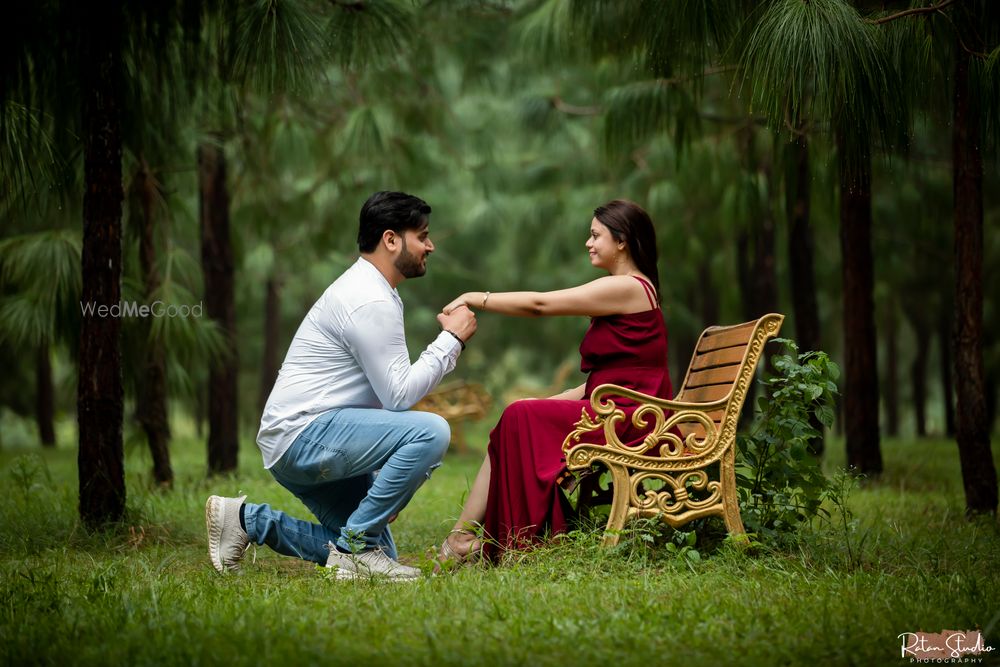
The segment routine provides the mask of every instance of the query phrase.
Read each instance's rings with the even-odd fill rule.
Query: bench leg
[[[629,503],[629,476],[627,470],[622,466],[609,464],[609,469],[612,475],[613,495],[609,517],[603,542],[604,546],[614,546],[618,544],[625,521],[628,515]]]
[[[720,480],[722,488],[723,518],[729,534],[735,536],[745,536],[745,529],[740,515],[735,475],[735,451],[731,446],[721,459],[720,472]],[[737,541],[742,546],[749,541],[745,537]]]

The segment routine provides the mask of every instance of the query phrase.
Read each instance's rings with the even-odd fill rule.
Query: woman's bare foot
[[[452,563],[457,566],[474,561],[482,554],[482,540],[472,531],[465,529],[456,529],[451,531],[441,546],[438,555],[438,561],[443,564]]]

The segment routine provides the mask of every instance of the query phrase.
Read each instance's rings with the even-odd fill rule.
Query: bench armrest
[[[725,409],[730,399],[728,396],[711,402],[697,403],[675,401],[652,396],[612,384],[603,384],[594,389],[591,396],[591,406],[597,417],[593,420],[584,408],[581,417],[563,442],[562,449],[566,453],[580,443],[580,437],[584,434],[603,428],[606,447],[630,454],[643,454],[670,459],[710,453],[719,441],[719,427],[708,413]],[[617,407],[612,396],[628,399],[639,404],[632,416],[632,424],[637,428],[650,431],[639,444],[631,446],[621,441],[617,433],[617,425],[625,419],[624,411]],[[701,426],[701,433],[691,427],[686,437],[681,434],[681,428],[685,426]]]

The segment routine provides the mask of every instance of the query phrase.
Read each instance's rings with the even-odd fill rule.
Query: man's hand
[[[437,320],[443,329],[450,331],[459,337],[463,342],[467,342],[475,333],[477,328],[477,324],[475,315],[467,306],[460,306],[451,311],[449,314],[441,313],[437,315]]]

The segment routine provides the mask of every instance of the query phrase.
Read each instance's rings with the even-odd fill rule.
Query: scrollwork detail
[[[583,407],[580,419],[574,425],[575,428],[565,438],[562,445],[562,451],[566,452],[575,445],[580,442],[580,437],[584,434],[594,431],[602,425],[603,421],[600,417],[596,420],[591,419],[587,409]]]
[[[654,510],[670,514],[678,514],[691,510],[703,510],[721,503],[721,485],[719,481],[710,481],[707,474],[703,469],[677,475],[673,475],[651,472],[644,472],[631,475],[630,484],[630,505],[644,511]],[[640,489],[646,480],[655,480],[663,482],[666,486],[661,490],[647,490],[640,495]],[[691,490],[709,493],[706,497],[696,498],[692,495]]]

